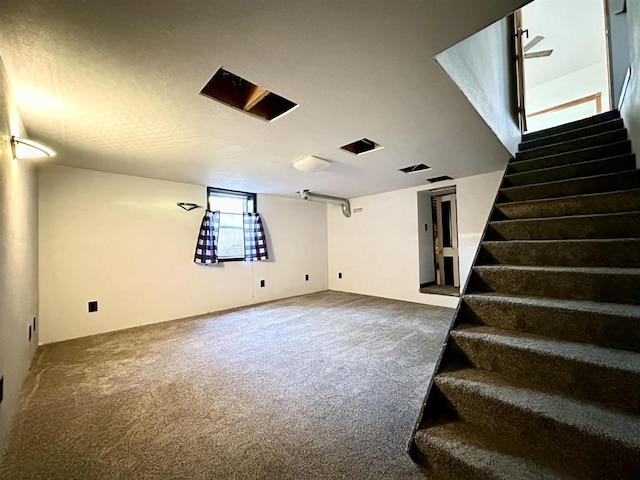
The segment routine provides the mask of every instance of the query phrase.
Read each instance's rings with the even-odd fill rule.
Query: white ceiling
[[[4,0],[0,15],[0,50],[30,137],[43,141],[57,151],[56,163],[84,168],[264,193],[287,194],[303,189],[352,198],[358,196],[424,184],[427,177],[445,175],[460,177],[502,168],[509,154],[432,57],[522,5],[526,0],[417,0],[413,1],[359,0],[346,1],[288,0],[268,1],[172,0]],[[300,108],[269,124],[197,95],[219,66],[300,104]],[[294,161],[311,154],[334,162],[328,170],[318,173],[301,173],[290,166]],[[364,136],[382,144],[384,149],[357,157],[338,148]],[[423,162],[434,168],[425,174],[405,175],[396,169]]]
[[[554,50],[551,56],[547,57],[528,59],[525,63],[526,81],[527,87],[533,87],[595,64],[606,61],[605,21],[603,0],[537,0],[523,8],[523,28],[529,30],[529,41],[539,34],[546,38],[531,50],[531,52],[550,49]]]

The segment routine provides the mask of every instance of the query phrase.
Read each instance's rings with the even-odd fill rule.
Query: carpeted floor
[[[218,314],[164,323],[43,346],[38,351],[27,380],[0,469],[1,479],[323,479],[424,479],[422,472],[409,459],[404,450],[454,310],[383,299],[328,291]]]

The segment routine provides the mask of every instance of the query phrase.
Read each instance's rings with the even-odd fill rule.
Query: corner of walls
[[[437,55],[435,59],[461,91],[506,149],[513,155],[517,151],[521,136],[518,124],[515,83],[515,72],[512,28],[508,17],[498,21]]]
[[[25,132],[4,66],[0,58],[0,293],[0,375],[4,378],[3,399],[0,405],[0,454],[3,450],[12,419],[17,410],[20,393],[30,365],[38,345],[39,328],[33,329],[33,319],[38,317],[38,235],[37,172],[35,163],[14,160],[10,141],[12,135],[24,136]]]
[[[629,36],[630,54],[630,62],[632,70],[632,74],[621,113],[627,127],[632,144],[635,151],[639,153],[640,145],[640,1],[636,1],[627,2],[628,16],[627,23]],[[640,168],[640,155],[636,154],[636,168]]]
[[[414,187],[350,200],[352,209],[362,208],[362,212],[353,214],[349,219],[342,216],[339,207],[329,206],[328,215],[329,255],[329,289],[453,308],[457,306],[458,298],[420,293],[420,258],[419,219],[417,198],[418,192],[452,185],[456,186],[458,201],[458,226],[461,286],[465,283],[500,184],[504,170],[462,178],[443,185]],[[337,277],[342,272],[342,278]]]
[[[48,166],[41,169],[39,177],[40,233],[40,306],[43,344],[100,333],[208,313],[327,289],[327,223],[325,206],[296,199],[259,194],[257,202],[267,236],[270,259],[262,262],[226,262],[211,267],[193,264],[194,249],[204,209],[187,212],[177,207],[176,202],[191,202],[206,206],[206,187],[60,166]],[[98,301],[98,312],[88,313],[88,301]]]

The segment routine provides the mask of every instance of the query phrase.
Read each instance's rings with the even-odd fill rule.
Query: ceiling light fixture
[[[30,140],[12,136],[11,140],[14,158],[19,160],[26,159],[49,158],[53,157],[57,154],[53,150],[37,142]]]
[[[318,172],[327,169],[331,164],[331,162],[314,156],[308,156],[294,162],[292,165],[293,167],[302,172]]]

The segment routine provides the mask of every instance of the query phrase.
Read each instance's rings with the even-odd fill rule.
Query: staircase
[[[424,466],[431,479],[640,479],[640,174],[619,112],[614,111],[525,136],[516,157],[508,166],[446,346],[409,447],[412,457]]]

